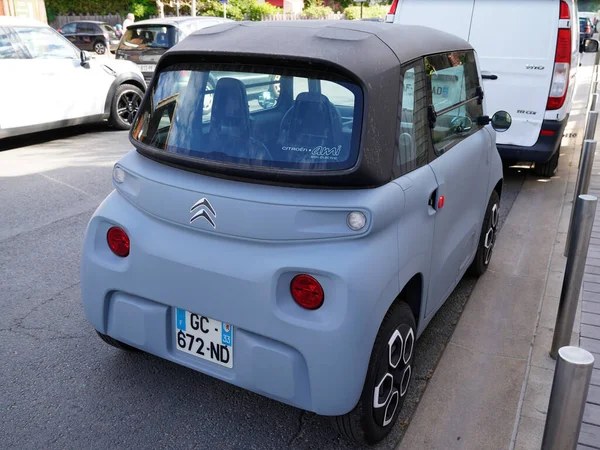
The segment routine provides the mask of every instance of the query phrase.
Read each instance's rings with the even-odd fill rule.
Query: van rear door
[[[463,0],[459,1],[453,0],[427,1],[421,0],[398,0],[397,9],[393,23],[398,23],[408,25],[417,25],[426,26],[453,34],[463,39],[468,40],[471,17],[475,0]]]
[[[556,0],[537,0],[533,1],[507,0],[496,2],[485,0],[475,0],[469,41],[477,52],[483,76],[487,112],[491,114],[499,110],[508,111],[512,117],[512,125],[508,132],[497,134],[497,143],[529,147],[534,145],[539,137],[548,99],[553,74],[559,24],[559,10],[560,2]],[[494,75],[498,79],[489,79]]]

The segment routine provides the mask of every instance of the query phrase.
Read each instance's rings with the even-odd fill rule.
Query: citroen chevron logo
[[[190,224],[199,218],[203,218],[210,223],[212,227],[216,229],[216,224],[211,216],[208,212],[212,213],[212,217],[216,218],[216,213],[210,202],[206,198],[202,198],[194,204],[190,209],[190,213],[194,213],[194,211],[198,211],[190,218]]]

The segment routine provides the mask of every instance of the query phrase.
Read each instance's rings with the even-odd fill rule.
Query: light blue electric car
[[[300,21],[296,22],[228,23],[201,30],[164,53],[129,136],[135,148],[113,167],[114,190],[95,212],[86,232],[82,259],[82,295],[86,316],[105,342],[125,350],[139,349],[282,402],[326,416],[349,438],[370,444],[383,439],[394,425],[410,384],[415,340],[469,268],[475,275],[486,271],[494,245],[502,183],[502,166],[495,144],[495,132],[508,129],[511,119],[504,111],[488,117],[475,53],[466,41],[434,30],[372,22]]]

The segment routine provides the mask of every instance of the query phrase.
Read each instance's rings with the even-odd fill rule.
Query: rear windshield
[[[337,170],[351,168],[357,161],[362,114],[362,90],[355,84],[329,74],[285,73],[247,67],[241,70],[223,66],[181,65],[171,67],[161,72],[149,98],[139,115],[133,130],[133,138],[154,148],[197,160],[299,170]]]
[[[129,49],[142,50],[148,48],[171,48],[177,41],[177,31],[175,27],[159,26],[138,26],[136,27],[128,27],[120,44],[120,48],[125,50]]]

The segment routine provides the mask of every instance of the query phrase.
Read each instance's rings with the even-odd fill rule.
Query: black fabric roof
[[[365,80],[369,80],[381,72],[424,55],[472,48],[469,43],[453,35],[440,31],[424,27],[364,21],[344,21],[302,20],[297,21],[230,22],[203,29],[192,34],[167,52],[169,54],[191,54],[195,53],[239,56],[243,55],[328,62],[348,70]]]

